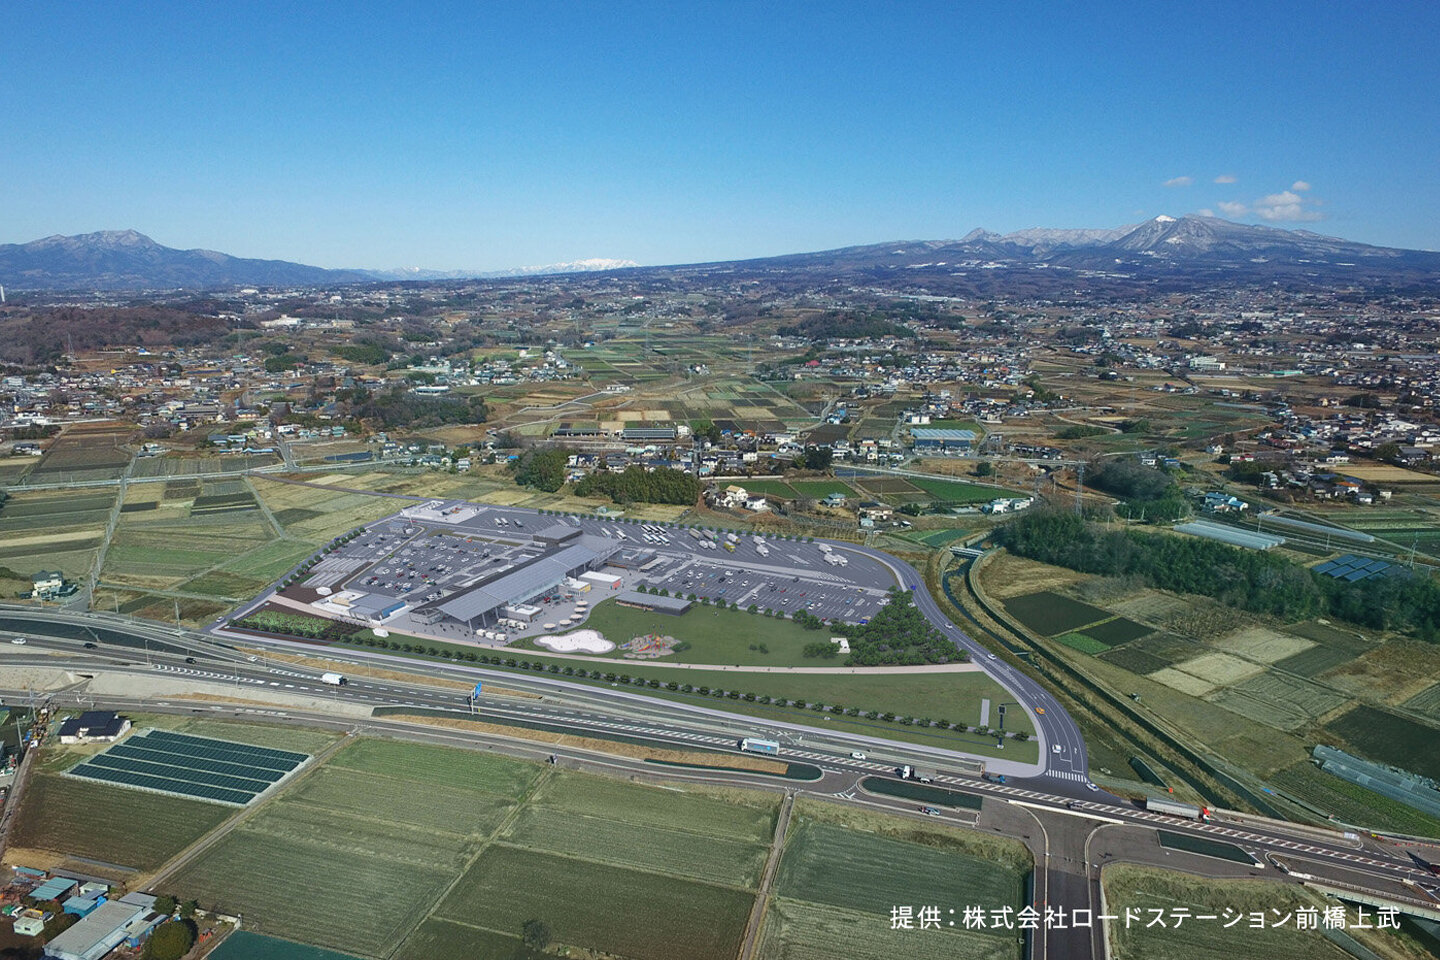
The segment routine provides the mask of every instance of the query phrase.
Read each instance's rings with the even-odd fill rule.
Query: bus
[[[739,741],[739,749],[743,751],[774,755],[779,753],[780,745],[777,741],[746,737]]]

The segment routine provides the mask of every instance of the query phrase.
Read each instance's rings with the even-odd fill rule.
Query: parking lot
[[[561,587],[545,590],[541,596],[509,598],[515,604],[531,603],[542,610],[533,623],[505,622],[479,634],[457,621],[426,622],[411,616],[413,608],[434,605],[557,550],[554,543],[535,538],[560,526],[608,541],[620,550],[603,569],[623,577],[623,588],[660,587],[673,596],[705,598],[745,609],[751,605],[792,615],[801,609],[822,619],[864,623],[878,611],[895,579],[889,568],[875,558],[836,545],[674,525],[626,522],[605,518],[544,515],[517,508],[439,501],[371,524],[361,536],[341,546],[314,566],[304,584],[328,597],[343,592],[404,601],[409,608],[385,619],[385,627],[421,635],[495,643],[582,626],[590,608],[611,592],[609,588],[582,590]],[[339,610],[327,603],[323,611],[335,615]]]

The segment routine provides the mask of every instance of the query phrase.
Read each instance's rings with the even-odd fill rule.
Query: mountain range
[[[637,270],[677,274],[741,273],[803,280],[871,281],[936,289],[972,290],[996,284],[995,277],[1021,271],[1030,278],[1046,270],[1054,277],[1097,276],[1148,284],[1254,281],[1388,287],[1440,281],[1440,253],[1373,246],[1309,232],[1243,224],[1205,216],[1162,217],[1112,229],[1029,229],[1001,235],[978,228],[958,240],[901,241],[740,261],[641,268]],[[170,249],[133,230],[50,237],[23,244],[0,245],[0,285],[19,290],[129,290],[190,288],[334,286],[370,282],[518,277],[638,268],[632,261],[596,259],[494,272],[435,271],[418,268],[387,270],[333,270],[284,261],[235,258],[215,251]]]

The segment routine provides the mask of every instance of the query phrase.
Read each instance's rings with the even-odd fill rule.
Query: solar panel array
[[[1319,565],[1314,568],[1315,572],[1339,579],[1351,582],[1370,579],[1375,577],[1390,575],[1403,569],[1388,561],[1347,554],[1338,558]]]
[[[233,805],[245,805],[308,760],[307,754],[153,729],[116,744],[68,771],[73,776],[134,788]]]

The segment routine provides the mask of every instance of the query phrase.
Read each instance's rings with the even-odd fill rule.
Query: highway
[[[1417,910],[1440,908],[1440,883],[1406,847],[1389,841],[1237,814],[1196,822],[1141,810],[1128,801],[1085,790],[1076,798],[1074,781],[1050,776],[1002,784],[942,771],[935,783],[983,799],[980,812],[947,808],[942,821],[1021,839],[1037,859],[1035,905],[1096,909],[1100,868],[1108,862],[1144,863],[1211,876],[1263,876],[1295,882],[1276,869],[1276,862],[1339,889],[1362,890]],[[523,696],[484,694],[472,703],[465,690],[431,685],[429,676],[406,679],[366,676],[361,665],[344,687],[322,684],[319,671],[230,649],[210,639],[145,627],[123,628],[113,622],[81,625],[94,615],[0,612],[0,629],[8,635],[23,625],[27,646],[6,648],[0,665],[62,668],[83,679],[104,673],[191,678],[199,682],[233,684],[241,701],[247,690],[292,694],[360,707],[403,706],[468,713],[495,725],[541,724],[574,733],[633,737],[673,748],[734,750],[738,737],[756,732],[756,720],[703,709],[676,710],[676,705],[633,694],[510,673],[386,662],[383,666],[453,680],[477,674]],[[731,771],[666,771],[662,776],[806,792],[918,818],[915,802],[868,793],[861,784],[868,777],[893,776],[897,763],[913,762],[921,748],[892,742],[869,746],[863,759],[854,757],[856,737],[770,725],[786,759],[818,768],[819,780],[799,782]],[[345,725],[350,728],[490,745],[531,757],[554,753],[580,765],[634,766],[623,758],[464,731],[419,730],[384,718],[337,720],[323,709],[188,703],[156,696],[105,700],[110,708],[164,709]],[[1035,958],[1103,956],[1097,930],[1051,929],[1032,943]],[[1252,858],[1253,864],[1239,864],[1159,846],[1159,830],[1233,843]],[[81,685],[48,695],[58,707],[92,705]],[[653,765],[632,768],[632,776],[660,777]],[[1427,848],[1426,861],[1440,860],[1440,849]],[[24,700],[25,691],[10,691],[7,701]]]
[[[888,587],[887,577],[910,591],[919,610],[941,633],[1011,695],[1007,705],[1025,710],[1034,725],[1041,760],[1030,769],[1005,761],[986,761],[995,769],[1036,780],[1041,787],[1071,797],[1093,796],[1099,791],[1088,778],[1088,755],[1079,726],[1039,683],[995,656],[946,617],[915,567],[883,551],[840,541],[823,541],[831,550],[865,558],[864,562],[816,571],[810,563],[793,571],[810,580],[847,578],[845,582],[878,592]],[[590,535],[610,537],[618,527],[613,518],[582,516],[550,518],[522,508],[484,505],[482,516],[463,529],[507,522],[522,535],[560,519]],[[738,556],[707,556],[684,532],[684,526],[673,527],[675,535],[663,546],[647,545],[636,537],[631,545],[661,554],[759,571],[759,576],[768,576],[753,558]],[[814,550],[814,545],[777,541],[771,545],[780,552]],[[238,609],[237,617],[264,604],[271,596],[270,590]],[[218,632],[223,625],[215,624],[210,632]]]

